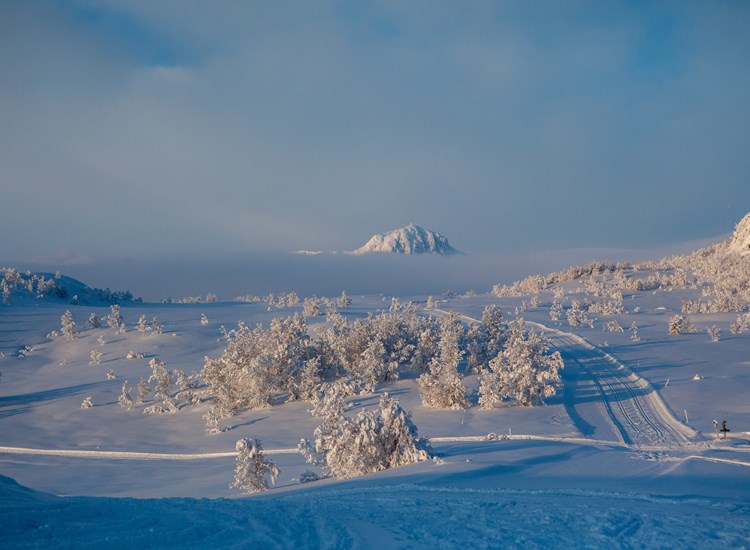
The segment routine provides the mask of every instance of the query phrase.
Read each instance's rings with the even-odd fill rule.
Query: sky
[[[371,236],[412,222],[446,235],[455,247],[470,254],[525,254],[531,250],[668,247],[676,243],[727,235],[750,208],[750,33],[750,5],[746,2],[562,2],[480,1],[244,2],[64,0],[44,2],[4,0],[0,7],[0,264],[31,262],[76,266],[108,261],[184,260],[205,257],[235,258],[274,251],[355,249]]]

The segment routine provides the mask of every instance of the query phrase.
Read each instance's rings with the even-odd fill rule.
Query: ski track
[[[646,380],[636,374],[615,358],[578,335],[549,327],[540,323],[524,321],[528,325],[545,333],[553,346],[559,349],[566,358],[575,362],[581,370],[590,376],[599,393],[607,422],[614,426],[619,442],[629,446],[652,449],[674,449],[693,444],[699,433],[677,419],[652,385]],[[479,320],[459,313],[459,318],[468,323],[479,323]],[[449,315],[447,311],[436,309],[431,311],[441,315]]]

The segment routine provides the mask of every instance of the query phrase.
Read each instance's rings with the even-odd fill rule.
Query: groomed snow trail
[[[664,450],[677,448],[693,443],[698,433],[677,419],[655,389],[648,381],[637,375],[612,356],[576,334],[558,330],[536,322],[524,321],[530,326],[544,333],[552,346],[561,352],[566,365],[567,373],[576,368],[593,384],[598,395],[593,399],[584,399],[580,394],[580,389],[573,388],[565,393],[566,408],[575,424],[591,426],[590,434],[581,429],[585,436],[596,434],[598,439],[607,439],[644,449]],[[460,318],[466,322],[479,323],[478,319],[459,314]],[[447,311],[437,309],[431,311],[440,315],[448,315]]]
[[[538,323],[526,322],[531,326],[543,331],[552,345],[560,351],[568,365],[572,360],[578,368],[591,379],[601,398],[601,404],[609,421],[616,429],[618,436],[624,443],[643,448],[655,449],[676,448],[692,443],[697,436],[697,432],[677,419],[655,389],[648,381],[631,371],[615,358],[578,335],[554,329]]]

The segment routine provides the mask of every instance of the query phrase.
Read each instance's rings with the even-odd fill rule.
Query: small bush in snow
[[[629,329],[630,335],[631,333],[630,339],[635,342],[641,341],[640,340],[640,338],[638,334],[638,329],[637,325],[635,321],[633,321]]]
[[[89,316],[87,324],[91,329],[101,328],[101,323],[98,317],[95,313],[91,313]]]
[[[603,330],[610,332],[624,332],[624,330],[617,320],[611,320],[606,323],[605,324]]]
[[[76,325],[72,313],[68,309],[61,317],[61,334],[69,340],[77,339]]]
[[[113,380],[117,378],[117,377],[113,369],[109,369],[106,375],[106,379],[109,380]]]
[[[260,440],[243,438],[237,441],[236,446],[237,454],[235,470],[235,479],[228,487],[236,488],[247,493],[254,493],[267,490],[271,485],[275,484],[279,471],[275,464],[264,457]]]
[[[208,325],[209,321],[205,314],[202,313],[200,319],[200,323],[203,327],[204,326]]]
[[[89,364],[100,364],[103,354],[101,351],[95,349],[90,352],[90,360]]]
[[[688,318],[676,315],[671,318],[669,322],[668,331],[670,335],[678,335],[688,333],[695,332],[695,328]]]
[[[718,342],[720,339],[721,330],[717,327],[715,325],[708,328],[707,331],[712,342]]]
[[[128,385],[127,381],[124,381],[121,387],[121,391],[118,397],[118,403],[123,407],[127,408],[128,410],[132,409],[133,401],[130,393],[131,389]]]
[[[82,402],[80,408],[84,409],[93,407],[92,397],[91,396],[87,396]]]
[[[316,473],[308,469],[303,472],[303,473],[299,475],[298,479],[298,483],[301,484],[317,481],[320,479],[320,476]]]

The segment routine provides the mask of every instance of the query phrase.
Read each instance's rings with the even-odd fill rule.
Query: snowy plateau
[[[412,224],[402,228],[393,230],[386,233],[373,235],[364,245],[353,252],[355,254],[380,253],[407,254],[426,254],[451,255],[460,253],[448,243],[448,239],[442,235]]]
[[[390,296],[374,295],[298,296],[293,292],[228,300],[213,295],[156,303],[139,302],[129,293],[96,290],[63,275],[25,273],[8,267],[0,277],[0,548],[747,548],[750,544],[750,299],[749,214],[738,225],[732,238],[689,254],[639,263],[594,263],[465,294]],[[413,226],[375,238],[362,248],[403,252],[452,250],[443,237]]]

